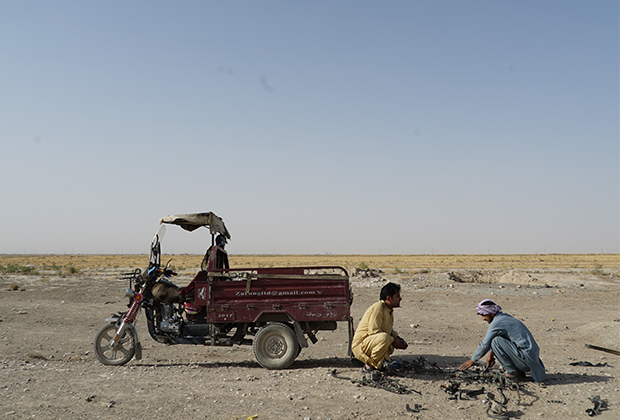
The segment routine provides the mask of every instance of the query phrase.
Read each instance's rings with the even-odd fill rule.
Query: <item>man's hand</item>
[[[488,367],[492,367],[495,363],[495,358],[493,352],[489,352],[487,359],[487,365]]]
[[[394,348],[397,349],[407,349],[408,345],[405,341],[405,340],[400,337],[395,337],[393,343]]]
[[[469,360],[463,363],[459,368],[460,371],[463,371],[469,369],[472,365],[473,367],[474,363],[472,359],[469,359]]]

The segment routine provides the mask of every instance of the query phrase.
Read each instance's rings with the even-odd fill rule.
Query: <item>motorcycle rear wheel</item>
[[[130,361],[135,356],[137,339],[132,328],[127,328],[117,342],[115,346],[111,346],[111,342],[115,335],[118,328],[117,324],[107,324],[98,331],[95,337],[94,346],[94,351],[98,360],[105,365],[114,365],[118,366],[123,365]]]
[[[261,366],[268,369],[284,369],[290,366],[294,361],[299,353],[299,346],[294,331],[286,325],[278,322],[273,322],[261,328],[256,335],[253,341],[253,351],[256,359]]]

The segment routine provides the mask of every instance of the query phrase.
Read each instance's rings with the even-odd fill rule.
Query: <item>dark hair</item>
[[[380,300],[386,301],[385,300],[389,295],[390,297],[400,292],[401,288],[401,286],[397,284],[391,282],[386,284],[382,287],[380,294]]]
[[[491,306],[496,305],[493,301],[489,300],[487,300],[483,302],[479,305],[484,306]]]

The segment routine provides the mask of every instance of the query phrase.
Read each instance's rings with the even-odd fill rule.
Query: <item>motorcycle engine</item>
[[[172,305],[161,305],[161,312],[162,320],[160,324],[159,329],[163,332],[171,333],[175,334],[179,334],[181,326],[181,320],[177,316],[173,314],[173,310]]]

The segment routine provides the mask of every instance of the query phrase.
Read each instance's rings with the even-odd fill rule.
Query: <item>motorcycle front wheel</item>
[[[95,337],[94,346],[94,351],[96,356],[100,362],[106,365],[123,365],[130,361],[135,355],[137,342],[135,334],[132,328],[126,328],[122,336],[117,341],[113,346],[111,343],[119,327],[115,324],[107,324],[98,331]]]

